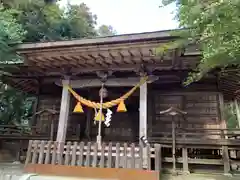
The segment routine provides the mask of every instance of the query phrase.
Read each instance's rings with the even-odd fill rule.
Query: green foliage
[[[68,5],[67,9],[65,10],[64,17],[61,24],[60,25],[62,31],[60,31],[61,36],[67,39],[81,38],[88,37],[92,37],[97,35],[95,28],[97,18],[96,15],[92,14],[86,4],[83,3],[79,5]]]
[[[87,37],[96,36],[96,32],[95,28],[96,22],[96,16],[91,13],[89,9],[85,4],[75,5],[68,5],[66,9],[61,9],[57,4],[53,3],[49,4],[45,4],[43,0],[33,0],[26,3],[20,4],[18,8],[22,13],[18,17],[19,22],[22,24],[27,33],[26,37],[24,41],[27,42],[50,41],[57,40],[62,40],[76,38],[80,38]]]
[[[236,113],[236,109],[233,102],[231,102],[227,104],[226,103],[224,109],[224,113],[227,124],[227,128],[236,128],[238,127],[238,123]]]
[[[16,61],[18,58],[14,50],[14,48],[12,45],[12,44],[21,43],[24,38],[25,32],[23,29],[21,24],[19,24],[15,18],[15,15],[19,13],[18,11],[10,9],[8,10],[6,10],[2,7],[0,7],[0,60],[1,62]]]
[[[162,3],[167,6],[170,3],[176,3],[177,5],[176,17],[179,21],[180,28],[184,28],[180,34],[185,43],[179,43],[179,46],[186,45],[186,43],[196,43],[200,47],[203,56],[199,65],[194,73],[190,74],[189,78],[187,83],[198,80],[204,75],[210,71],[215,68],[223,68],[234,65],[239,65],[240,61],[240,15],[240,5],[239,0],[210,0],[206,1],[200,0],[163,0]]]
[[[1,84],[0,87],[0,92],[1,90],[0,97],[0,123],[3,124],[14,124],[21,125],[23,124],[23,120],[25,119],[27,120],[32,114],[32,106],[33,102],[32,98],[27,96],[27,94],[16,92],[16,90],[9,87],[4,84]]]
[[[98,35],[98,30],[95,29],[97,17],[91,13],[89,8],[83,3],[79,5],[68,5],[65,9],[61,9],[57,4],[57,0],[1,0],[0,7],[0,70],[1,75],[6,73],[7,70],[3,64],[21,62],[20,58],[15,51],[15,44],[23,42],[29,42],[50,41],[71,39],[78,38],[92,37]],[[32,109],[35,98],[31,97],[12,88],[0,83],[0,123],[5,124],[22,124],[24,120],[29,120],[32,114]],[[112,29],[109,25],[109,31],[107,30],[108,26],[103,26],[106,27],[104,32],[112,33]]]
[[[116,30],[114,30],[112,26],[103,25],[99,27],[98,30],[98,35],[101,36],[111,36],[116,35]]]

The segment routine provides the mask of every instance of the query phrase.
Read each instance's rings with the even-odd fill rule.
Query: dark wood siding
[[[152,99],[154,106],[154,116],[151,123],[152,127],[152,131],[150,133],[152,137],[156,136],[161,132],[171,132],[171,122],[172,120],[170,116],[160,115],[160,111],[165,110],[172,106],[180,109],[189,113],[183,117],[177,117],[178,123],[176,128],[200,128],[209,129],[220,128],[220,117],[219,113],[218,92],[190,92],[186,93],[182,92],[174,93],[169,92],[164,94],[160,92],[155,92]]]

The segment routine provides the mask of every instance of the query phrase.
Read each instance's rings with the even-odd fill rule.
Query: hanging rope
[[[137,84],[129,91],[125,94],[119,98],[108,102],[103,103],[103,109],[111,108],[112,107],[118,105],[123,105],[119,107],[119,111],[126,109],[126,108],[123,102],[131,95],[132,95],[134,91],[147,81],[148,77],[146,76],[142,78],[141,78],[140,82]],[[77,94],[71,87],[67,85],[68,86],[64,86],[64,88],[67,88],[71,93],[78,101],[79,102],[89,107],[96,109],[100,109],[101,104],[99,103],[88,100]]]

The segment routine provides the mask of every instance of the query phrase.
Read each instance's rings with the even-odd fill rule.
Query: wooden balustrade
[[[162,163],[173,163],[173,159],[171,156],[171,145],[163,144],[156,144],[153,146],[146,146],[146,164],[144,164],[144,147],[135,144],[119,143],[103,143],[100,149],[95,142],[86,142],[88,143],[80,142],[81,143],[75,142],[60,143],[49,141],[42,141],[36,140],[31,142],[30,140],[26,160],[26,164],[43,164],[75,166],[110,168],[120,168],[143,169],[160,171],[162,168]],[[181,164],[183,173],[190,173],[192,165],[215,165],[223,167],[223,171],[226,175],[230,172],[232,163],[240,163],[240,160],[234,160],[229,157],[229,152],[238,150],[240,147],[220,145],[217,146],[207,145],[202,142],[202,144],[198,144],[192,145],[176,144],[176,163]],[[210,157],[199,155],[201,150],[207,150],[216,153]],[[166,148],[170,151],[169,155],[165,152]]]
[[[240,139],[240,129],[213,129],[195,128],[176,128],[176,138],[180,140],[184,140],[182,139],[188,140],[195,139],[200,140],[207,139],[211,140],[212,139],[226,139],[227,136],[229,140],[230,139]],[[158,138],[159,140],[159,142],[163,138],[168,139],[166,138],[171,139],[172,133],[171,134],[171,129],[165,129],[160,131],[152,133],[150,138],[157,140]]]
[[[39,174],[45,174],[59,176],[74,176],[92,179],[116,179],[123,180],[131,177],[132,180],[142,180],[146,179],[153,180],[160,180],[161,156],[161,148],[159,144],[157,144],[153,147],[147,146],[145,147],[132,144],[109,143],[109,144],[102,143],[100,148],[96,143],[89,142],[85,144],[84,142],[73,142],[61,143],[49,141],[40,141],[37,140],[33,141],[29,141],[29,145],[26,159],[25,172]],[[153,165],[151,160],[155,160]]]
[[[146,148],[133,143],[129,144],[125,143],[122,144],[118,143],[111,143],[107,144],[103,143],[99,148],[96,143],[88,142],[89,143],[79,142],[81,143],[74,142],[60,143],[49,141],[40,141],[36,140],[34,141],[29,141],[29,145],[26,160],[26,164],[30,163],[35,164],[69,165],[76,166],[99,167],[118,168],[136,168],[141,169],[145,168],[149,170],[154,169],[159,170],[161,167],[161,148],[159,144],[155,144],[154,147],[146,146]],[[151,160],[154,160],[154,166],[151,162]],[[144,153],[145,149],[146,149],[146,153]],[[146,161],[146,164],[143,162]]]

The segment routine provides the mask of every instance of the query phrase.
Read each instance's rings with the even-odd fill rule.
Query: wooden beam
[[[62,91],[62,95],[60,111],[59,120],[57,136],[57,142],[65,142],[66,138],[67,129],[67,125],[69,116],[70,98],[70,94],[68,90],[69,89],[63,88]],[[63,80],[63,84],[65,85],[69,85],[69,79],[65,80]]]
[[[125,87],[129,86],[132,87],[136,85],[140,80],[140,78],[136,77],[132,77],[128,78],[115,78],[109,79],[105,82],[105,86],[120,87],[125,86]],[[102,83],[100,79],[84,79],[80,80],[71,80],[69,83],[69,85],[73,88],[77,88],[94,87],[100,87]],[[54,83],[59,86],[62,86],[62,83],[57,81]]]
[[[106,83],[105,81],[105,86],[118,87],[132,87],[139,83],[141,78],[137,77],[130,77],[128,78],[115,78],[107,79]],[[88,79],[74,80],[70,80],[69,85],[73,88],[78,88],[95,87],[100,87],[102,83],[100,79],[99,79],[93,78],[95,79]],[[151,83],[157,80],[159,78],[156,76],[151,76],[153,77],[149,77],[149,81],[147,81],[147,83]],[[55,84],[59,86],[62,86],[62,82],[56,81],[55,80]]]

